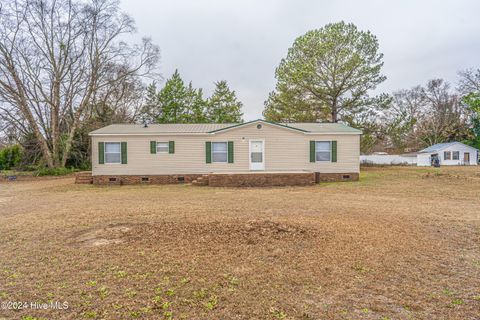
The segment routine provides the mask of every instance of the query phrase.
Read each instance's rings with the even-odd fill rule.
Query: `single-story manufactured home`
[[[359,176],[360,135],[361,131],[339,123],[276,123],[263,120],[256,120],[250,122],[234,124],[152,124],[148,125],[128,124],[115,124],[101,128],[90,133],[92,145],[92,175],[94,184],[113,184],[203,182],[203,184],[236,186],[249,185],[305,185],[327,180],[357,180]]]
[[[384,154],[360,155],[360,162],[363,164],[396,165],[406,165],[429,166],[433,165],[436,160],[439,165],[478,165],[478,151],[477,149],[459,142],[450,142],[448,143],[439,143],[414,153],[396,155]]]

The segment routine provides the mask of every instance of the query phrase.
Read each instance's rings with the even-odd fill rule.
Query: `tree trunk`
[[[331,121],[335,123],[338,122],[338,118],[337,120],[338,114],[337,105],[337,101],[338,100],[334,99],[331,108]]]
[[[9,70],[11,73],[13,79],[14,79],[17,90],[17,102],[20,110],[24,117],[27,121],[32,130],[40,145],[41,151],[47,163],[47,167],[54,167],[55,165],[53,160],[52,155],[49,149],[48,144],[45,138],[40,131],[39,127],[32,114],[30,109],[29,109],[24,87],[19,77],[13,64],[9,62]]]
[[[63,149],[62,157],[61,159],[61,163],[60,163],[62,167],[65,167],[69,155],[72,148],[73,140],[76,130],[78,126],[78,120],[77,122],[75,118],[71,128],[66,141],[65,142]]]
[[[59,116],[60,92],[60,81],[55,81],[53,85],[53,100],[51,103],[51,124],[52,146],[52,156],[55,167],[64,166],[60,161],[60,139]]]
[[[72,147],[74,136],[78,127],[79,127],[80,118],[90,99],[94,91],[93,78],[90,84],[89,90],[86,96],[74,114],[73,121],[69,131],[68,136],[64,144],[62,152],[61,166],[63,167],[65,166]]]

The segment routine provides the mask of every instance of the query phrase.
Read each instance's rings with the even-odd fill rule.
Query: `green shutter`
[[[234,163],[234,146],[233,141],[228,141],[228,163]]]
[[[152,154],[156,154],[156,143],[157,145],[156,141],[150,141],[150,153]]]
[[[310,141],[310,162],[315,162],[316,158],[315,151],[315,141]]]
[[[337,141],[331,141],[331,150],[332,148],[331,152],[332,154],[331,158],[332,157],[331,161],[333,162],[337,162]]]
[[[175,142],[173,141],[169,141],[169,153],[171,154],[175,153]]]
[[[206,149],[205,147],[206,153],[206,163],[210,163],[212,162],[211,155],[211,142],[207,142],[205,143]]]
[[[127,142],[121,142],[121,163],[123,164],[127,164]]]
[[[103,164],[105,163],[104,154],[104,142],[99,142],[98,145],[98,162],[99,164]]]

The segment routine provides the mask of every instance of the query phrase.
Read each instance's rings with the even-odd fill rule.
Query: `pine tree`
[[[265,103],[264,115],[267,120],[278,121],[306,121],[310,122],[325,121],[335,122],[340,121],[348,122],[357,116],[376,108],[379,103],[385,103],[382,96],[372,97],[368,94],[387,78],[380,72],[383,65],[383,55],[379,51],[379,44],[377,38],[368,31],[360,31],[355,25],[341,22],[327,25],[322,28],[310,31],[296,39],[293,45],[288,51],[286,58],[282,59],[275,73],[277,81],[276,89],[270,94],[268,99]]]
[[[186,87],[178,71],[176,69],[171,78],[167,80],[163,88],[157,92],[156,84],[152,83],[147,87],[146,100],[140,115],[142,121],[157,123],[204,123],[208,122],[221,123],[227,123],[242,122],[242,103],[238,100],[234,91],[230,90],[226,81],[220,81],[215,83],[216,87],[212,96],[206,100],[203,97],[203,92],[201,88],[199,89],[194,88],[191,82]]]
[[[216,87],[212,96],[208,99],[207,108],[207,117],[210,122],[217,123],[232,123],[243,122],[242,115],[243,117],[243,112],[241,111],[243,104],[237,99],[235,91],[230,90],[226,81],[223,80],[215,83]]]
[[[152,82],[147,88],[145,103],[142,108],[140,114],[141,121],[145,121],[149,123],[154,122],[161,117],[161,107],[155,82]]]
[[[186,107],[187,93],[187,89],[177,69],[175,71],[171,78],[166,81],[165,85],[158,94],[158,98],[161,106],[161,112],[160,116],[156,118],[156,122],[161,123],[182,123],[187,121],[185,115],[187,112]]]
[[[186,112],[184,116],[184,122],[193,123],[203,123],[207,122],[206,111],[206,102],[203,98],[203,93],[202,89],[195,89],[190,81],[186,94]]]

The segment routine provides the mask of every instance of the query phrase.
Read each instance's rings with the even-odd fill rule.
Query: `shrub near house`
[[[0,150],[0,170],[9,170],[19,165],[22,157],[22,151],[20,146],[18,145],[14,145],[12,146],[6,147]]]

